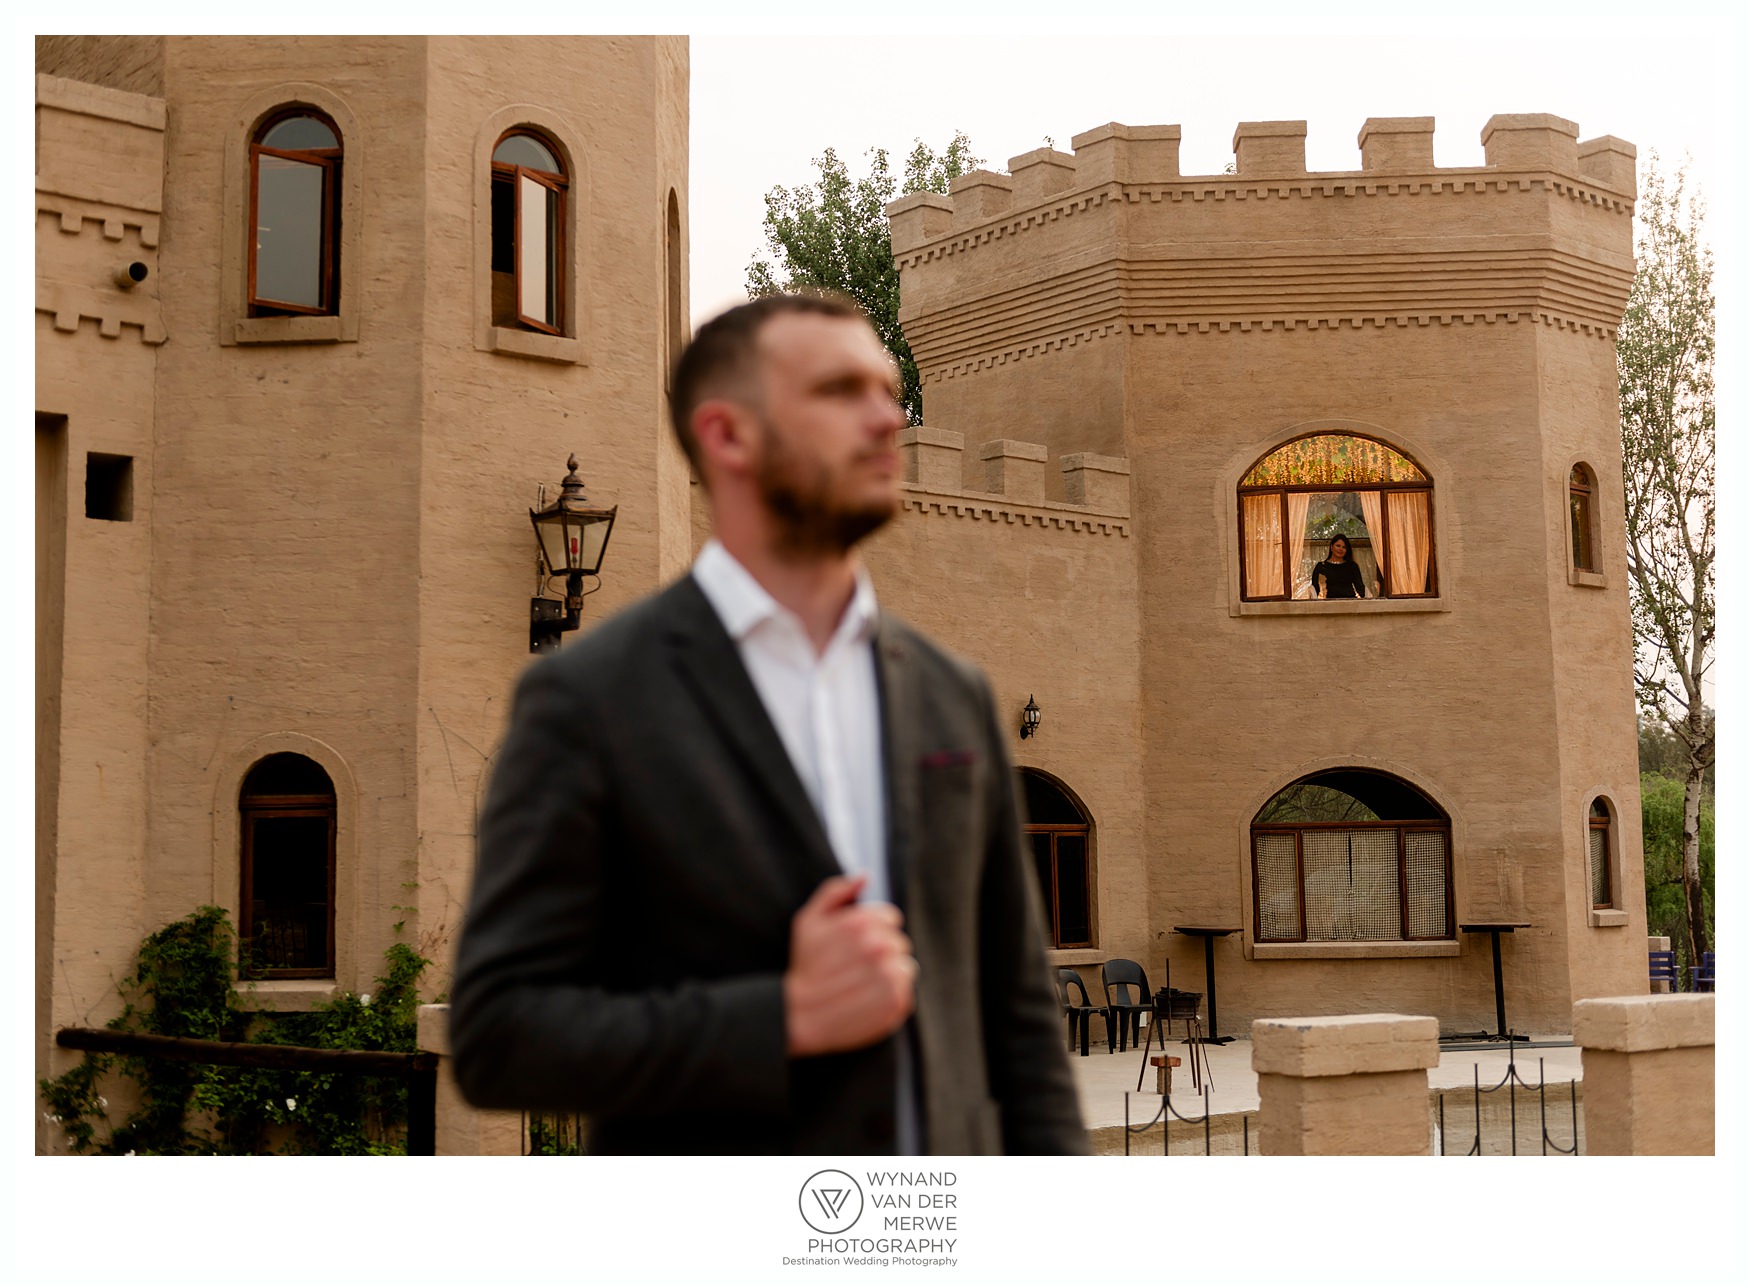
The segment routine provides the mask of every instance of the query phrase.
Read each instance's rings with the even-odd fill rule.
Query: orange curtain
[[[1248,598],[1272,597],[1283,594],[1281,503],[1276,494],[1242,496],[1242,507],[1245,553],[1245,593]]]
[[[1390,524],[1389,581],[1392,594],[1421,594],[1427,592],[1429,562],[1431,550],[1431,529],[1428,492],[1387,492],[1386,505]]]
[[[1304,492],[1287,494],[1287,537],[1289,553],[1289,573],[1294,581],[1290,597],[1311,597],[1312,591],[1309,578],[1303,593],[1301,580],[1302,572],[1301,564],[1306,543],[1307,516],[1310,508],[1311,494]]]
[[[1381,563],[1386,552],[1381,519],[1382,504],[1379,491],[1364,491],[1358,493],[1376,567]],[[1378,596],[1378,584],[1365,587],[1369,596]]]

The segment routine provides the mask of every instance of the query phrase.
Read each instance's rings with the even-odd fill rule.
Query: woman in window
[[[1316,564],[1312,576],[1313,594],[1315,598],[1365,598],[1362,578],[1359,568],[1352,558],[1348,539],[1340,534],[1332,538],[1326,559]]]

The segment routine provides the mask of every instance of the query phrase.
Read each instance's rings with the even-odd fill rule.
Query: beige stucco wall
[[[112,984],[125,972],[138,941],[145,887],[141,860],[147,821],[146,756],[154,454],[151,390],[165,335],[160,313],[160,203],[166,118],[161,100],[41,75],[36,82],[37,169],[36,178],[37,642],[37,773],[35,1073],[53,1075],[70,1061],[50,1044],[55,1025],[99,1024],[120,1009]],[[92,452],[133,458],[131,522],[86,517],[87,457]],[[112,275],[133,261],[148,264],[147,281],[124,292]],[[38,1148],[54,1148],[61,1140],[38,1116]]]
[[[534,544],[527,517],[541,483],[556,487],[574,450],[592,493],[622,505],[601,593],[588,599],[585,630],[685,565],[693,547],[686,468],[664,431],[669,312],[686,317],[684,224],[687,201],[687,45],[684,38],[53,38],[38,47],[50,66],[94,80],[157,75],[163,93],[150,98],[67,79],[38,78],[37,363],[39,538],[39,813],[38,1072],[63,1065],[49,1053],[54,1027],[104,1021],[120,1007],[113,990],[141,936],[207,902],[238,911],[238,786],[264,754],[292,750],[322,763],[338,792],[335,980],[257,984],[256,995],[277,1008],[301,1008],[339,988],[368,989],[398,925],[437,962],[428,989],[446,989],[453,934],[467,889],[480,787],[527,653],[528,598],[535,592]],[[340,317],[246,320],[247,139],[263,113],[291,101],[319,106],[343,131]],[[570,159],[575,304],[568,338],[494,336],[476,313],[489,243],[484,159],[502,129],[525,122],[549,130]],[[82,518],[86,451],[134,456],[134,521],[102,524]],[[124,293],[110,275],[132,259],[148,263],[148,281]],[[666,225],[671,190],[684,222],[672,264]]]
[[[1097,950],[1052,953],[1063,964],[1080,964],[1121,955],[1144,959],[1148,947],[1145,890],[1149,878],[1137,720],[1139,657],[1134,530],[1126,505],[1095,507],[1025,502],[983,492],[910,486],[897,519],[869,542],[866,558],[882,604],[987,671],[1015,763],[1041,770],[1067,787],[1096,821],[1092,836]],[[1025,741],[1018,737],[1022,709],[1031,696],[1042,710],[1039,731]],[[1057,460],[1036,463],[1039,473],[1060,473]],[[1086,974],[1098,994],[1097,967]]]

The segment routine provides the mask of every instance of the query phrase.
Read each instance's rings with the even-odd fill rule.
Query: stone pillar
[[[1037,505],[1044,503],[1044,465],[1048,453],[1043,445],[1004,439],[981,444],[979,454],[984,466],[984,490],[1018,503]]]
[[[904,428],[899,435],[898,442],[905,481],[915,483],[931,491],[958,492],[962,490],[962,456],[964,440],[961,433],[922,426]]]
[[[1067,454],[1060,458],[1060,469],[1063,474],[1065,499],[1068,504],[1088,507],[1104,512],[1128,516],[1130,511],[1129,480],[1130,468],[1126,458],[1082,452]]]
[[[1714,1155],[1715,1094],[1715,996],[1707,994],[1581,999],[1573,1007],[1573,1036],[1581,1050],[1585,1095],[1587,1150],[1592,1155]]]
[[[1241,177],[1260,175],[1304,175],[1306,171],[1305,151],[1306,121],[1282,121],[1242,122],[1238,124],[1233,138],[1236,172]]]
[[[1260,1151],[1266,1155],[1430,1155],[1432,1142],[1427,1069],[1439,1064],[1439,1026],[1436,1018],[1387,1014],[1254,1020],[1252,1064],[1258,1074]]]
[[[449,1005],[419,1005],[417,1017],[417,1041],[419,1049],[440,1055],[437,1092],[436,1155],[515,1156],[522,1154],[521,1113],[513,1111],[487,1111],[474,1108],[464,1100],[454,1077],[448,1034]]]

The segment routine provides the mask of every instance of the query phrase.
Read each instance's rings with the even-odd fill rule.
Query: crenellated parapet
[[[903,510],[926,515],[1102,535],[1129,536],[1130,505],[1128,460],[1082,452],[1067,454],[1058,459],[1066,503],[1046,501],[1047,446],[1005,438],[979,445],[982,488],[964,487],[964,435],[928,426],[912,426],[898,436],[904,479]]]
[[[926,382],[1117,336],[1238,329],[1537,323],[1613,339],[1631,280],[1635,149],[1610,135],[1579,142],[1575,123],[1550,114],[1492,116],[1482,132],[1482,165],[1436,167],[1433,117],[1370,117],[1358,131],[1359,169],[1308,171],[1305,121],[1242,122],[1234,131],[1232,173],[1188,176],[1180,172],[1181,127],[1105,124],[1074,137],[1072,154],[1045,148],[1011,158],[1008,174],[978,171],[956,179],[949,194],[912,195],[886,207],[902,283],[901,320]]]

